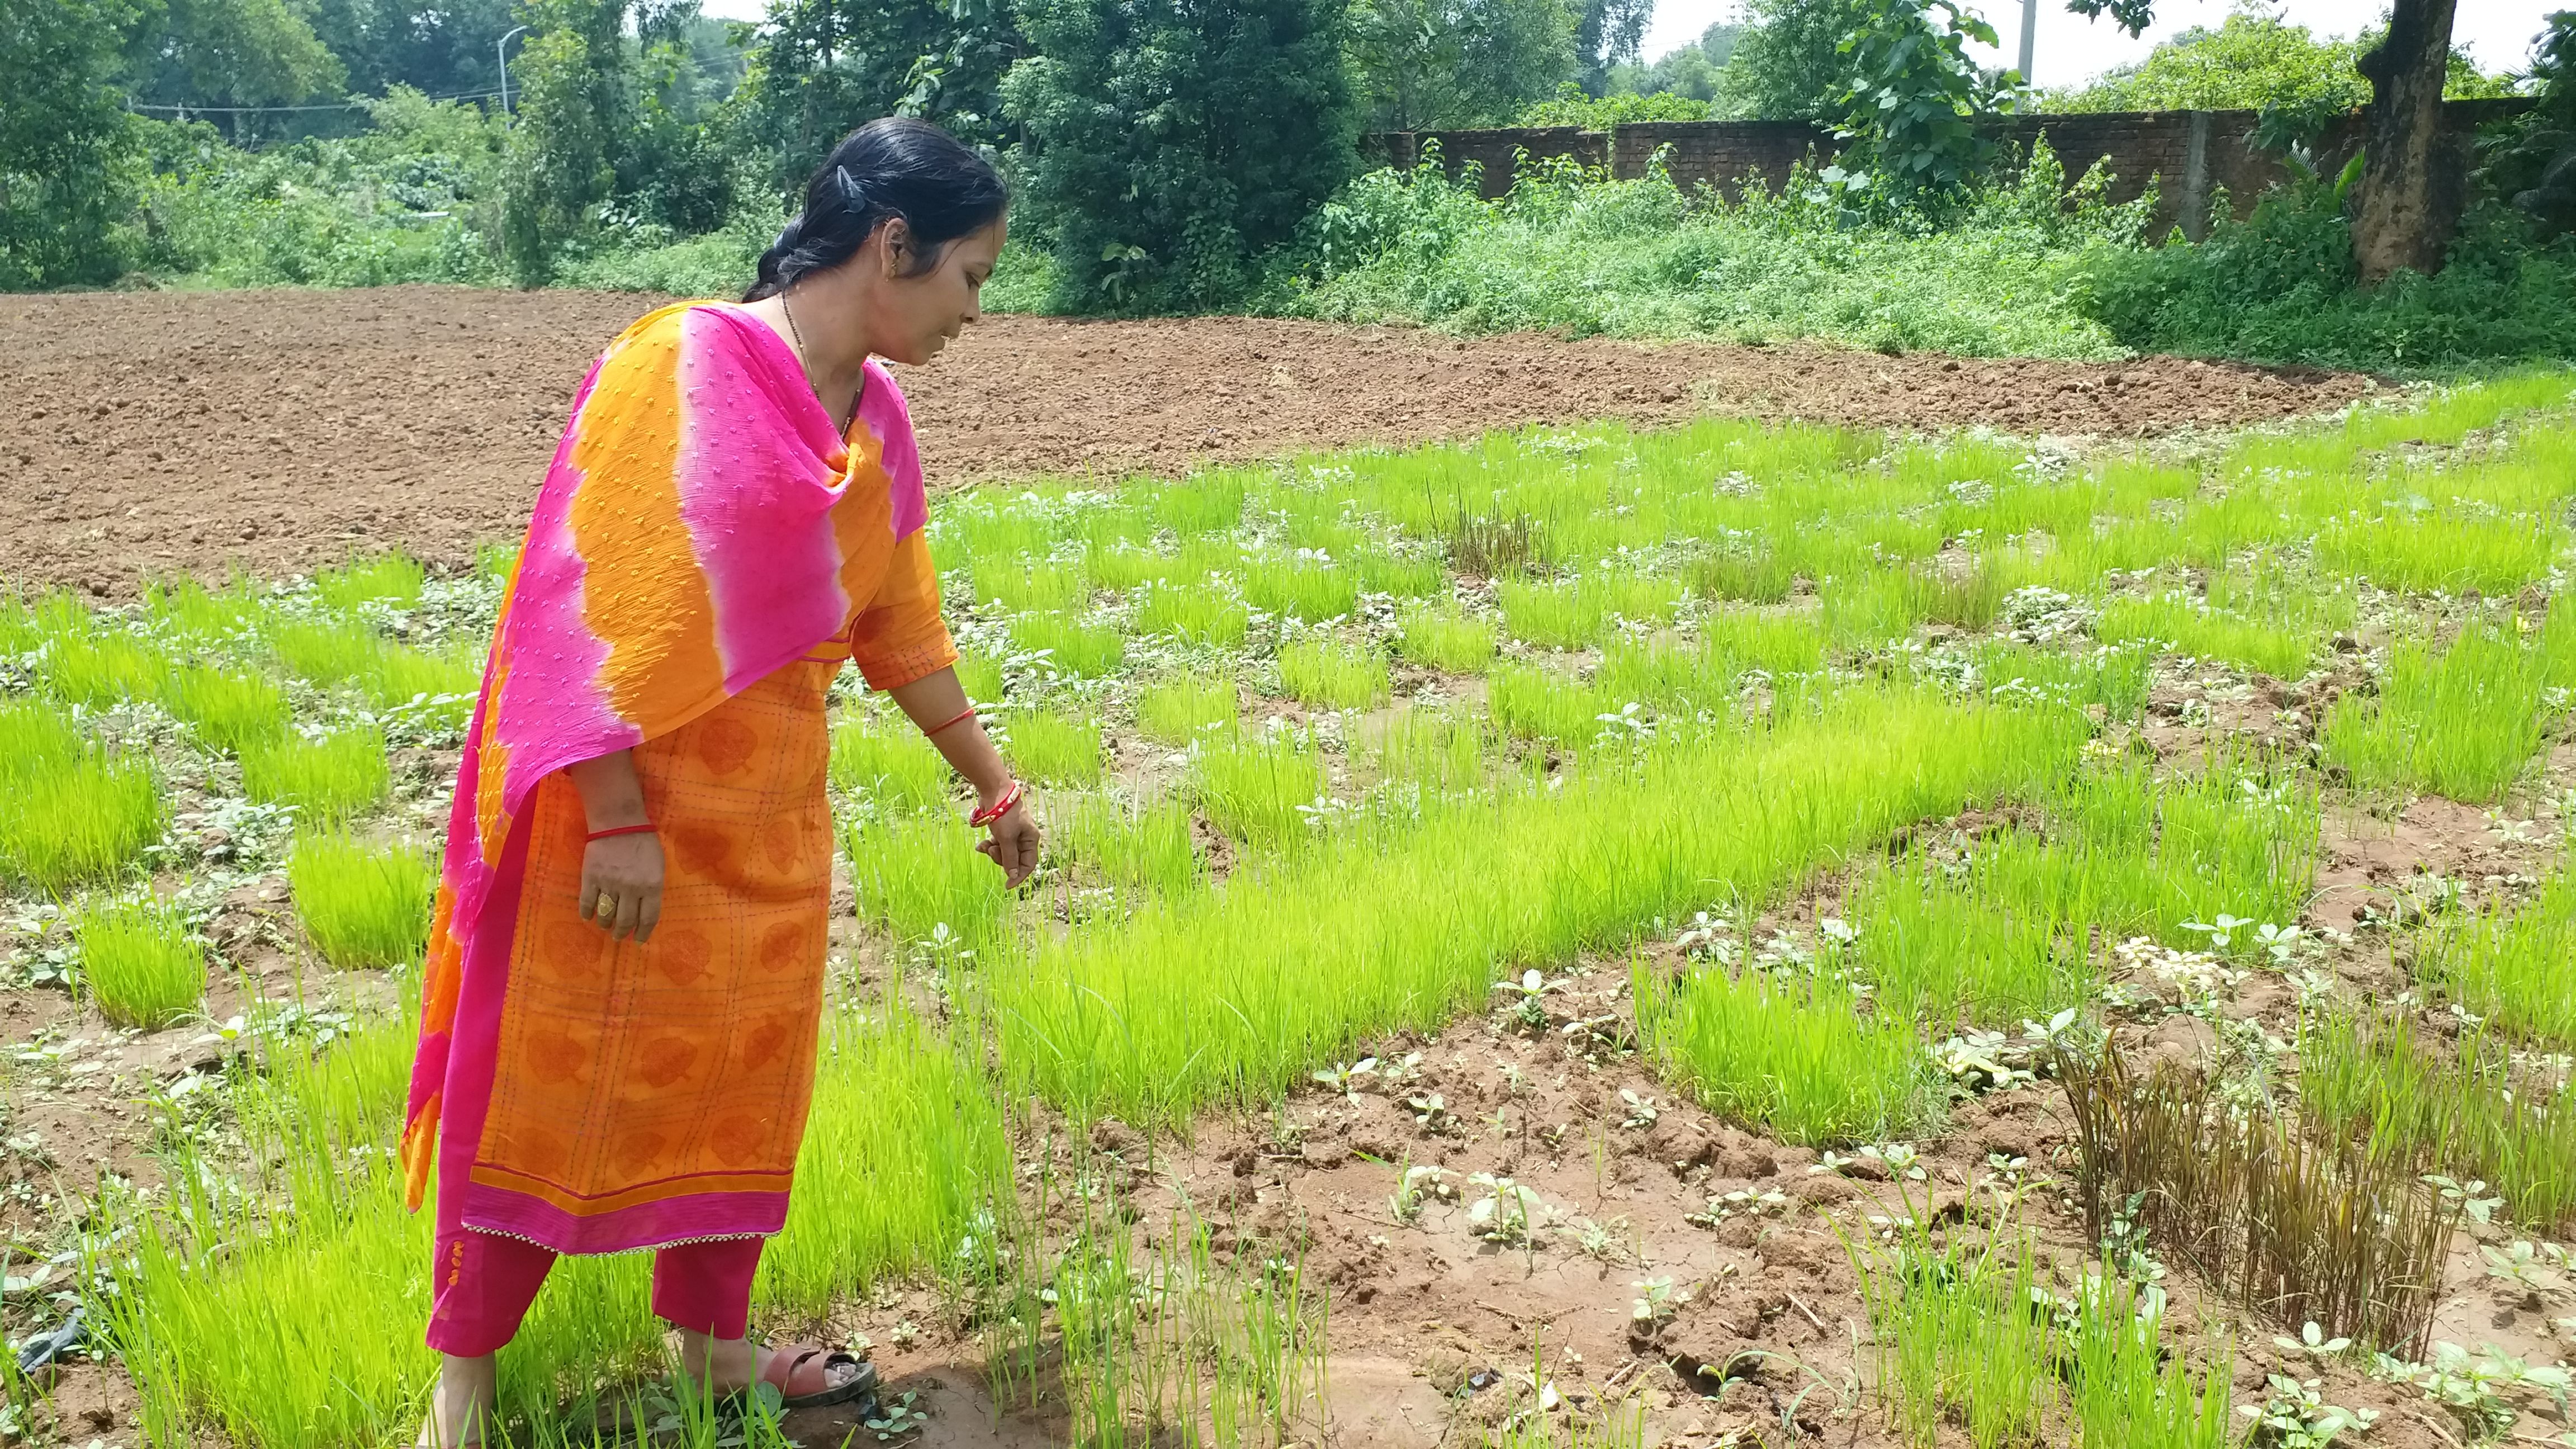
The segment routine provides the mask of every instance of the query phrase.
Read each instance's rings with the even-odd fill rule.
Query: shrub
[[[81,978],[102,1014],[116,1025],[152,1029],[173,1023],[199,1004],[205,990],[206,968],[202,952],[176,909],[150,901],[124,904],[91,904],[76,915],[71,926],[80,952]]]
[[[387,967],[418,960],[425,946],[436,875],[427,857],[407,844],[375,849],[344,833],[300,835],[288,857],[287,872],[296,910],[307,936],[326,960],[340,967]]]

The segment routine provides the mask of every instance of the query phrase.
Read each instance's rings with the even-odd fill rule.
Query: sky
[[[2033,83],[2050,89],[2078,84],[2114,66],[2142,59],[2157,43],[2193,25],[2216,27],[2229,15],[2235,0],[2157,0],[2156,23],[2135,41],[2106,20],[2093,22],[2064,9],[2064,0],[2039,0]],[[2483,69],[2521,69],[2547,12],[2565,7],[2568,0],[2457,0],[2453,44],[2469,53]],[[1641,53],[1649,60],[1695,40],[1708,25],[1736,15],[1739,0],[1660,0]],[[2274,0],[2272,8],[2290,23],[2304,25],[2320,36],[2351,34],[2381,19],[2386,5],[2368,0]],[[1975,0],[1969,7],[1992,23],[2003,43],[2001,55],[1971,46],[1981,63],[2010,65],[2017,62],[2023,6],[2015,0]]]

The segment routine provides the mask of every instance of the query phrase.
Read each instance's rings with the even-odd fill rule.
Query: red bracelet
[[[925,738],[931,737],[977,714],[977,708],[971,704],[965,710],[941,723],[922,731]]]
[[[650,822],[590,832],[584,836],[585,844],[607,838],[632,834],[654,832],[656,827]]]
[[[990,808],[977,810],[970,815],[969,826],[982,827],[990,825],[1009,813],[1020,801],[1023,792],[1021,784],[1014,780]]]

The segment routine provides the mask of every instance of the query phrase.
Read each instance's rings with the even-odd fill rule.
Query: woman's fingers
[[[664,861],[658,843],[649,835],[628,835],[591,842],[586,850],[579,902],[584,918],[617,939],[646,940],[659,916]]]
[[[629,887],[626,893],[619,897],[618,910],[609,928],[613,939],[626,939],[634,936],[640,925],[646,892],[642,887]]]
[[[661,902],[661,889],[656,887],[643,893],[638,925],[633,938],[639,944],[648,942],[658,921]]]

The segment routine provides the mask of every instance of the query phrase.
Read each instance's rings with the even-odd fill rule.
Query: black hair
[[[883,222],[903,218],[920,256],[912,276],[931,271],[948,243],[981,230],[1005,214],[1009,190],[989,161],[934,125],[914,118],[888,117],[868,122],[842,140],[808,182],[803,210],[759,259],[757,279],[741,299],[747,303],[781,293],[807,274],[836,267],[853,257]]]

